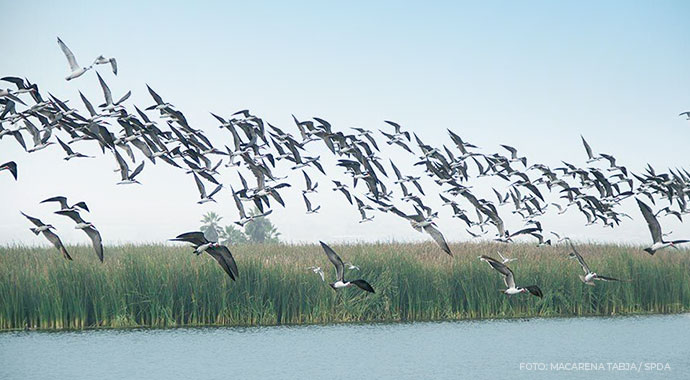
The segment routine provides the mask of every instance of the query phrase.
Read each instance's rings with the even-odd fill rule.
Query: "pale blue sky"
[[[659,169],[688,165],[687,143],[690,139],[690,124],[676,115],[690,108],[690,3],[682,1],[633,2],[629,1],[554,2],[548,1],[455,3],[352,2],[328,4],[321,2],[242,2],[238,3],[91,1],[34,2],[0,1],[4,34],[0,74],[26,76],[46,91],[78,103],[78,89],[97,102],[102,96],[93,72],[70,83],[63,81],[69,68],[54,39],[60,35],[84,66],[98,54],[117,57],[120,70],[118,78],[100,68],[116,97],[131,89],[133,104],[151,105],[145,82],[184,112],[196,128],[208,129],[215,138],[227,139],[207,112],[227,114],[246,107],[273,124],[293,132],[290,115],[323,117],[341,129],[353,126],[384,128],[383,119],[394,119],[432,145],[447,142],[446,127],[492,152],[503,142],[515,146],[532,160],[556,166],[561,159],[584,164],[584,153],[578,137],[583,134],[596,151],[611,153],[634,171],[649,162]],[[36,202],[60,192],[92,203],[93,219],[107,242],[160,240],[196,227],[201,213],[214,209],[232,220],[235,216],[229,196],[216,206],[195,205],[196,188],[180,174],[158,165],[145,171],[141,189],[116,187],[111,160],[103,158],[86,162],[61,163],[59,149],[30,155],[18,151],[10,139],[0,141],[0,160],[11,158],[19,162],[22,180],[15,184],[2,177],[0,242],[35,242],[17,208],[59,223],[70,242],[82,241],[84,236]],[[357,210],[329,200],[332,193],[323,191],[312,201],[323,205],[322,215],[306,216],[297,192],[289,209],[277,211],[273,219],[287,239],[298,241],[345,239],[417,238],[405,223],[389,217],[378,217],[373,224],[359,225]],[[558,230],[582,238],[647,241],[647,228],[634,207],[629,212],[638,219],[615,231],[583,226],[577,213],[546,219]],[[463,225],[445,215],[438,221],[449,240],[467,240]],[[669,228],[680,234],[690,230],[668,219]],[[648,148],[650,144],[665,145],[659,149]],[[174,175],[180,180],[164,182]],[[317,178],[326,188],[326,178]]]

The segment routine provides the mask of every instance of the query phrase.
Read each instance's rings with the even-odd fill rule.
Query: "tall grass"
[[[382,244],[332,245],[342,258],[361,267],[361,271],[348,271],[348,278],[364,278],[374,286],[377,294],[368,294],[355,288],[334,291],[307,267],[317,265],[324,269],[328,280],[333,281],[334,271],[318,245],[245,245],[232,248],[240,269],[239,281],[232,282],[209,255],[195,256],[190,248],[159,245],[128,245],[106,248],[106,261],[102,265],[88,246],[68,247],[75,261],[67,262],[52,248],[0,247],[0,329],[77,329],[99,327],[302,324],[362,321],[398,321],[539,316],[564,316],[683,312],[690,310],[690,251],[666,250],[652,257],[633,246],[582,245],[578,248],[597,273],[630,280],[626,283],[598,283],[596,287],[584,286],[577,276],[581,270],[576,261],[568,259],[566,247],[538,248],[526,245],[462,244],[452,246],[455,258],[445,255],[433,244]],[[500,275],[476,257],[481,254],[495,255],[497,249],[520,260],[510,264],[519,285],[538,284],[544,291],[544,299],[523,295],[507,297],[497,291],[504,287]]]

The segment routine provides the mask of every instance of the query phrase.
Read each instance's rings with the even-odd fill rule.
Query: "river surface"
[[[0,332],[0,379],[68,379],[72,380],[137,379],[157,380],[184,379],[434,379],[657,379],[690,379],[690,314],[634,317],[497,320],[392,324],[353,324],[318,326],[230,328],[187,328],[173,329],[95,330],[75,332]]]

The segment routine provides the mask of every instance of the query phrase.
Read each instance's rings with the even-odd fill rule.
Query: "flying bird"
[[[579,277],[583,283],[587,285],[593,286],[595,285],[594,280],[607,281],[621,281],[621,280],[614,278],[601,275],[591,271],[583,258],[575,248],[571,241],[569,239],[568,242],[572,250],[572,252],[568,255],[572,258],[576,258],[586,275],[579,275]]]
[[[543,294],[541,290],[537,285],[533,285],[524,287],[517,287],[514,279],[514,275],[511,269],[504,264],[491,257],[484,255],[480,256],[480,260],[488,263],[491,267],[499,272],[504,278],[504,282],[508,289],[500,290],[507,295],[511,295],[528,292],[537,297],[542,298]]]
[[[60,48],[66,57],[68,61],[70,68],[71,73],[65,78],[68,81],[80,77],[90,69],[92,68],[92,66],[86,67],[80,67],[77,62],[75,57],[71,50],[66,46],[62,40],[58,36],[57,41]]]
[[[367,292],[375,293],[373,287],[366,281],[361,279],[348,281],[344,279],[345,266],[340,257],[336,253],[336,252],[323,242],[319,241],[328,258],[334,266],[336,270],[337,281],[329,284],[334,290],[349,287],[354,285]]]
[[[194,253],[198,255],[205,252],[215,259],[225,272],[233,281],[239,278],[238,269],[235,261],[230,251],[227,247],[216,242],[209,241],[201,231],[182,233],[170,241],[179,241],[191,243],[194,247]]]
[[[639,207],[647,223],[654,243],[650,247],[643,249],[652,256],[657,251],[670,246],[674,248],[676,244],[686,243],[690,242],[690,240],[682,240],[664,241],[661,227],[655,215],[649,206],[637,198],[636,199]]]
[[[92,223],[87,222],[82,219],[77,211],[71,210],[61,210],[55,212],[56,214],[66,216],[72,219],[76,224],[75,229],[81,229],[88,235],[92,242],[92,245],[97,255],[98,259],[102,262],[104,261],[103,247],[102,243],[102,239],[100,233],[96,229]]]
[[[72,260],[71,256],[70,256],[57,234],[51,231],[55,227],[49,224],[44,224],[40,219],[29,216],[21,212],[21,214],[32,222],[36,227],[29,229],[36,235],[42,233],[46,239],[52,243],[62,254],[64,258],[68,260]]]

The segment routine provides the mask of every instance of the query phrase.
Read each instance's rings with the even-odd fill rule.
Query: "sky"
[[[373,130],[389,128],[382,120],[395,120],[430,145],[448,144],[447,127],[489,153],[500,151],[499,143],[514,146],[531,161],[557,167],[562,160],[585,166],[586,157],[579,137],[583,134],[595,151],[610,153],[631,170],[639,172],[648,162],[658,170],[690,166],[686,147],[690,137],[690,123],[677,114],[690,109],[690,4],[683,1],[636,2],[632,1],[509,1],[429,3],[395,2],[192,2],[86,1],[34,2],[0,1],[0,15],[4,28],[0,74],[25,77],[80,110],[79,90],[96,104],[103,99],[94,71],[67,83],[68,63],[55,42],[58,35],[74,52],[80,64],[87,65],[99,54],[117,57],[119,72],[116,77],[103,66],[98,69],[117,98],[131,89],[130,107],[152,105],[146,83],[184,113],[193,127],[203,129],[214,141],[231,142],[208,112],[227,116],[243,108],[286,131],[297,134],[291,115],[304,119],[316,116],[329,120],[338,131],[357,126]],[[56,194],[87,202],[92,210],[86,219],[98,226],[106,245],[130,242],[161,242],[183,232],[198,229],[201,216],[210,210],[222,214],[226,223],[238,219],[231,196],[222,190],[216,204],[197,205],[198,191],[188,176],[163,164],[147,165],[140,178],[143,186],[115,186],[119,178],[114,161],[85,144],[83,150],[100,158],[64,162],[58,146],[31,155],[20,150],[11,138],[0,140],[0,161],[16,160],[20,168],[20,181],[14,182],[7,173],[0,173],[0,244],[45,244],[30,232],[20,210],[54,224],[66,243],[85,243],[87,238],[66,218],[51,214],[55,206],[38,203]],[[378,214],[372,223],[359,224],[359,212],[330,190],[334,163],[324,158],[329,177],[310,171],[322,191],[309,199],[323,207],[318,215],[306,215],[298,188],[304,187],[301,175],[288,178],[293,187],[286,194],[287,209],[275,208],[271,217],[286,242],[409,240],[427,239],[397,217]],[[581,240],[640,243],[650,241],[648,230],[633,201],[624,208],[633,218],[614,230],[585,225],[584,217],[575,211],[543,217],[544,227]],[[464,224],[443,210],[437,223],[449,241],[469,240]],[[380,156],[397,161],[404,172],[415,172],[412,158],[388,147]],[[660,222],[676,238],[690,237],[690,227],[667,217]],[[236,173],[225,169],[220,179],[235,184]],[[492,193],[477,194],[493,200]]]

